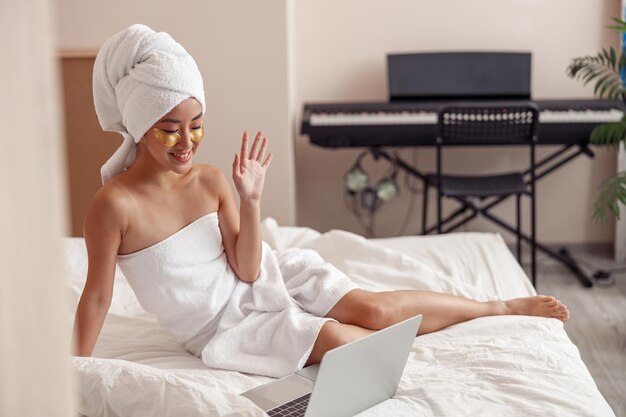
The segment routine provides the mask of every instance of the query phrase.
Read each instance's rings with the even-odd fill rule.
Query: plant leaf
[[[623,32],[626,32],[626,22],[620,19],[616,18],[611,18],[612,21],[616,23],[616,25],[612,26],[606,26],[607,28]]]
[[[606,88],[607,79],[611,77],[614,74],[609,73],[604,75],[597,80],[594,89],[594,95],[598,95],[598,91],[601,87],[601,89],[600,98],[604,92]]]
[[[593,130],[590,136],[590,143],[596,145],[613,145],[614,147],[618,147],[619,143],[623,141],[626,145],[626,115],[620,122],[612,123],[607,123],[596,126]]]
[[[611,66],[615,71],[616,67],[617,59],[617,55],[615,50],[611,45],[610,50],[610,58]]]
[[[606,221],[607,213],[610,210],[618,220],[620,217],[620,204],[625,206],[626,196],[626,171],[622,171],[615,176],[606,180],[602,183],[600,192],[594,204],[594,219],[599,220],[603,222]]]

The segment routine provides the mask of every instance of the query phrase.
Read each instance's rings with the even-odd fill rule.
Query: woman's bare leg
[[[320,362],[323,356],[327,351],[373,333],[375,330],[366,329],[358,326],[328,321],[322,327],[316,340],[312,351],[305,365],[308,366]]]
[[[350,324],[374,330],[381,329],[418,314],[424,314],[418,334],[433,332],[458,323],[484,316],[512,314],[517,315],[529,315],[551,317],[566,321],[569,317],[568,308],[553,297],[543,296],[526,297],[505,301],[492,301],[482,302],[455,295],[427,291],[407,290],[380,292],[371,292],[357,288],[345,295],[329,312],[326,316],[333,318],[341,323]]]

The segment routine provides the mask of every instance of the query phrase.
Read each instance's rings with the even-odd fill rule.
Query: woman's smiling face
[[[164,116],[147,131],[142,140],[152,158],[168,169],[181,174],[186,173],[191,167],[192,158],[198,147],[203,137],[202,106],[195,98],[189,98],[181,103]]]

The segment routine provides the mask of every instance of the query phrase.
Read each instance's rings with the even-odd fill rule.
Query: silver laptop
[[[423,315],[418,315],[371,334],[363,338],[326,352],[319,365],[313,365],[280,379],[240,394],[251,400],[271,416],[341,417],[354,415],[390,398],[395,394]]]

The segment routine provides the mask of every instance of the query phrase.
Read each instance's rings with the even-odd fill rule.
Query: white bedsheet
[[[515,316],[479,318],[416,338],[398,390],[394,397],[365,412],[359,416],[614,416],[559,321],[555,319]],[[73,358],[78,380],[80,412],[88,416],[256,416],[265,414],[238,394],[271,379],[264,377],[207,368],[201,361],[188,353],[140,307],[125,279],[118,269],[115,284],[113,301],[92,358]],[[320,234],[310,229],[280,227],[270,218],[263,222],[263,239],[278,250],[290,247],[312,248],[349,275],[363,288],[377,290],[408,288],[442,291],[469,296],[478,299],[510,298],[534,294],[533,288],[499,235],[470,233],[425,237],[409,237],[368,240],[346,232],[336,231]],[[87,264],[84,240],[77,238],[67,238],[68,280],[72,302],[68,309],[71,320],[83,286]]]

